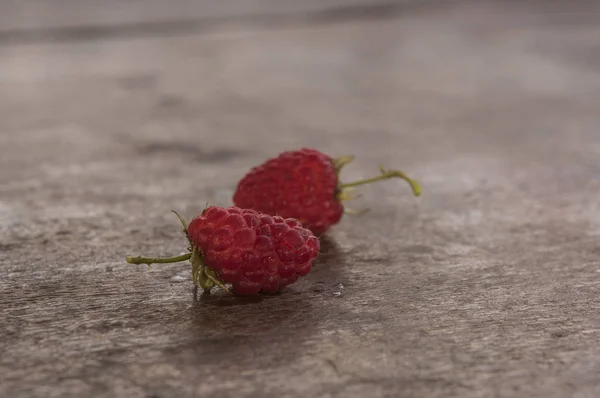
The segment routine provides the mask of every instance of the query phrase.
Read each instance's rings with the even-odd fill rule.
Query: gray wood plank
[[[114,0],[106,1],[82,0],[3,0],[0,4],[0,30],[40,29],[88,26],[109,26],[149,22],[246,17],[252,15],[268,15],[275,16],[318,12],[328,10],[362,7],[371,7],[379,5],[396,5],[411,2],[411,0],[370,1],[366,0],[306,0],[302,1],[286,0],[177,0],[170,1],[154,0]]]
[[[224,29],[207,35],[0,47],[0,396],[5,397],[372,397],[600,397],[600,283],[598,238],[600,65],[596,42],[600,32],[593,8],[534,5],[488,1],[421,10],[392,20],[273,30]],[[176,254],[186,249],[171,208],[190,218],[209,203],[229,205],[232,188],[245,170],[281,150],[311,145],[333,155],[356,154],[356,161],[342,173],[345,180],[367,177],[381,164],[400,167],[423,183],[424,197],[413,199],[404,184],[392,182],[365,187],[352,207],[372,209],[361,218],[346,217],[324,240],[324,252],[311,274],[277,296],[235,300],[219,294],[194,298],[186,266],[129,266],[122,259],[129,254]]]

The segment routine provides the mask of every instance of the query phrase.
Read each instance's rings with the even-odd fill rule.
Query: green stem
[[[174,257],[166,258],[152,258],[139,256],[137,257],[130,256],[126,257],[127,263],[134,264],[145,264],[150,265],[156,263],[173,263],[185,261],[190,259],[193,253],[187,253],[182,255]]]
[[[215,285],[224,290],[225,292],[230,293],[229,289],[220,281],[212,269],[206,267],[202,260],[202,255],[197,247],[193,247],[191,259],[192,267],[192,276],[194,281],[194,285],[198,287],[198,284],[208,293]]]
[[[333,164],[337,172],[338,174],[342,168],[346,165],[353,161],[354,157],[353,155],[345,155],[338,158],[333,159]]]
[[[417,181],[410,178],[403,172],[399,170],[386,170],[380,167],[381,175],[374,177],[353,182],[349,183],[340,184],[338,187],[340,190],[351,187],[367,184],[374,182],[388,179],[393,178],[401,178],[409,183],[412,189],[415,196],[420,196],[422,191],[421,187]]]
[[[173,210],[171,210],[177,217],[179,220],[183,228],[183,231],[191,246],[193,245],[193,243],[190,238],[188,234],[188,227],[186,222],[183,218],[177,211]]]
[[[207,278],[211,281],[217,286],[226,292],[230,294],[231,294],[231,292],[219,279],[216,275],[213,270],[205,266],[204,271],[204,272]]]
[[[213,281],[207,277],[206,273],[205,272],[203,268],[200,272],[199,277],[199,284],[202,289],[207,293],[211,293],[210,292],[215,285]]]
[[[200,279],[200,274],[203,273],[204,265],[201,257],[197,247],[193,246],[192,249],[190,261],[192,265],[192,277],[194,285],[196,288]]]

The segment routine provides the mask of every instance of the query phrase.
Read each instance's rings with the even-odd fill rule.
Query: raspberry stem
[[[338,174],[342,168],[354,160],[354,156],[352,155],[345,155],[338,158],[333,159],[333,164],[337,172]]]
[[[361,216],[365,214],[371,210],[368,209],[356,210],[344,207],[344,213],[350,215],[357,216]]]
[[[177,217],[181,223],[183,228],[183,231],[190,244],[191,247],[193,244],[189,236],[188,231],[188,227],[186,222],[182,216],[176,211],[175,210],[171,210]]]
[[[205,292],[209,292],[215,285],[231,295],[230,291],[216,275],[213,270],[205,266],[200,250],[193,243],[188,233],[188,227],[186,221],[174,210],[172,210],[181,223],[184,233],[190,244],[190,252],[182,255],[168,258],[154,258],[138,256],[137,257],[127,256],[126,261],[131,264],[145,264],[149,265],[157,263],[174,263],[189,260],[192,266],[192,277],[195,288],[199,285]]]
[[[188,253],[173,257],[167,258],[154,258],[139,256],[135,257],[131,256],[126,257],[127,263],[134,264],[145,264],[149,265],[157,263],[173,263],[180,262],[188,260],[192,257],[192,253]]]
[[[388,179],[393,178],[400,178],[408,182],[412,189],[415,196],[420,196],[422,191],[421,187],[417,181],[410,178],[403,172],[399,170],[387,170],[382,167],[380,167],[381,174],[378,176],[353,182],[341,184],[338,187],[339,191],[348,188]]]

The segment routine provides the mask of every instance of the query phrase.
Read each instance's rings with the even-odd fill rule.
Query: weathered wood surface
[[[420,0],[393,0],[384,2],[359,0],[196,0],[175,0],[166,2],[161,0],[136,0],[101,2],[90,0],[3,0],[0,15],[0,43],[87,40],[107,37],[134,36],[162,36],[184,32],[206,32],[225,26],[249,27],[266,26],[287,26],[310,23],[321,23],[360,18],[388,18],[405,12],[407,8],[420,7],[424,2]]]
[[[0,397],[462,397],[600,397],[600,180],[600,16],[596,6],[580,2],[476,2],[415,9],[380,22],[372,20],[265,29],[225,26],[209,34],[48,43],[0,46]],[[123,263],[125,254],[177,254],[186,247],[170,208],[191,217],[208,203],[229,204],[232,188],[247,168],[283,149],[313,145],[333,155],[355,153],[358,160],[343,173],[346,180],[368,176],[381,164],[401,167],[422,182],[425,196],[415,200],[404,184],[391,182],[363,188],[355,206],[372,208],[363,218],[347,218],[325,238],[323,255],[310,275],[278,296],[235,300],[221,295],[193,298],[188,269],[179,265],[133,266]]]

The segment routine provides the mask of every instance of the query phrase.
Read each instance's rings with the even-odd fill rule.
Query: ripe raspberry
[[[213,206],[206,209],[185,228],[185,222],[181,219],[192,247],[191,253],[173,258],[177,261],[191,260],[194,284],[199,283],[206,290],[210,290],[215,284],[223,288],[225,283],[231,284],[234,292],[244,296],[261,292],[272,293],[294,283],[301,276],[308,274],[312,266],[312,262],[319,253],[320,241],[297,220],[262,214],[253,210],[234,207],[225,208]],[[127,262],[135,264],[161,262],[171,262],[166,259],[133,258],[128,257]]]
[[[347,164],[353,160],[353,156],[345,156],[335,159],[315,149],[304,148],[299,150],[284,152],[277,156],[250,170],[239,183],[233,198],[234,204],[241,208],[249,208],[268,214],[276,214],[282,217],[292,217],[301,221],[305,227],[320,235],[324,233],[333,225],[339,222],[344,212],[351,213],[349,210],[345,210],[342,201],[350,199],[349,188],[368,183],[395,177],[401,178],[409,182],[415,195],[419,196],[421,192],[419,184],[398,170],[388,170],[380,169],[381,174],[377,177],[344,184],[339,182],[339,171]]]

